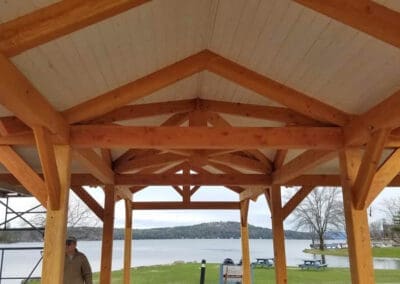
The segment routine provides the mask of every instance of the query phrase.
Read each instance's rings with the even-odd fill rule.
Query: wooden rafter
[[[207,51],[203,51],[178,62],[161,69],[151,74],[111,91],[73,107],[63,112],[64,115],[69,123],[73,123],[83,121],[94,119],[119,108],[136,100],[152,93],[185,78],[202,71],[207,61],[214,56],[214,55]]]
[[[288,150],[286,149],[278,149],[276,152],[273,163],[274,167],[274,169],[278,169],[282,167],[284,163],[285,159],[287,155]]]
[[[281,84],[236,63],[222,57],[214,53],[214,57],[209,61],[206,67],[208,70],[236,83],[257,93],[286,106],[291,109],[306,116],[322,122],[326,122],[342,126],[348,123],[349,117],[347,114],[335,108],[299,92],[291,88]]]
[[[182,209],[203,210],[219,210],[217,209],[225,210],[240,209],[240,203],[238,202],[192,202],[188,203],[180,202],[136,202],[136,201],[132,203],[132,210],[173,210]]]
[[[133,148],[183,149],[223,149],[227,148],[240,149],[278,148],[283,149],[287,148],[322,149],[335,149],[340,148],[343,144],[341,129],[333,127],[289,127],[271,128],[243,127],[239,128],[227,127],[212,128],[200,127],[139,127],[108,125],[79,125],[71,127],[70,143],[74,146],[84,148],[91,147],[114,148],[112,147]],[[173,137],[170,133],[174,133]]]
[[[68,125],[65,120],[37,90],[24,76],[10,60],[0,53],[0,77],[2,78],[0,81],[0,103],[17,116],[22,121],[31,128],[39,126],[45,127],[55,134],[56,134],[64,140],[64,144],[68,139]]]
[[[337,152],[329,150],[308,150],[298,156],[284,165],[280,168],[272,173],[273,184],[284,184],[289,181],[301,175],[320,164],[331,160],[337,156]]]
[[[7,116],[9,117],[4,117],[0,118],[0,135],[5,136],[18,134],[25,133],[29,133],[32,129],[29,127],[19,119],[17,117],[13,116]]]
[[[38,126],[33,129],[35,134],[36,143],[45,180],[48,196],[48,208],[51,208],[51,210],[58,210],[60,206],[60,194],[61,190],[60,185],[60,181],[57,168],[55,153],[53,144],[51,142],[50,135],[47,129],[41,126]]]
[[[257,160],[233,154],[223,154],[225,155],[220,155],[212,157],[213,158],[208,158],[208,160],[217,164],[221,164],[226,165],[232,167],[239,168],[252,171],[259,173],[270,173],[270,169],[264,164]]]
[[[74,149],[73,154],[74,158],[84,165],[92,175],[98,179],[105,184],[114,184],[114,173],[110,166],[92,149]]]
[[[194,100],[183,100],[179,101],[170,101],[166,102],[154,103],[135,105],[129,105],[121,107],[113,111],[95,119],[89,122],[93,124],[100,123],[110,123],[118,121],[129,120],[138,118],[149,117],[165,114],[184,113],[192,111],[195,107],[196,101]]]
[[[199,100],[200,108],[206,110],[213,112],[229,114],[239,116],[276,121],[282,122],[286,124],[307,125],[321,125],[321,123],[308,117],[298,113],[290,109],[281,107],[275,107],[258,105],[238,103],[226,102],[222,101],[206,100]]]
[[[71,186],[71,188],[78,197],[88,206],[99,219],[103,221],[104,215],[104,210],[102,206],[84,189],[80,186]]]
[[[115,197],[117,201],[117,197],[125,200],[132,201],[132,193],[128,186],[117,186],[115,189]]]
[[[0,52],[4,53],[8,56],[14,56],[24,51],[80,29],[113,16],[144,3],[148,2],[148,0],[118,0],[114,1],[104,0],[88,0],[84,1],[74,0],[62,1],[38,10],[26,15],[0,25]]]
[[[377,132],[373,133],[371,139],[368,143],[364,154],[362,160],[358,173],[353,186],[353,199],[355,203],[354,206],[357,210],[366,209],[366,200],[369,194],[370,188],[380,161],[383,152],[386,139],[390,131],[385,129],[376,131]]]
[[[332,0],[328,1],[310,0],[294,0],[297,2],[307,7],[317,11],[354,28],[364,32],[376,38],[400,48],[400,13],[390,9],[374,1],[368,0]]]
[[[41,177],[39,177],[37,173],[10,147],[8,146],[0,146],[0,161],[9,172],[14,176],[18,183],[24,186],[42,205],[42,206],[47,207],[47,193],[45,184]],[[10,181],[10,177],[6,178]]]

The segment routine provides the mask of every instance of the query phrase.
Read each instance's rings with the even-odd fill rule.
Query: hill
[[[210,223],[205,223],[189,226],[167,227],[162,228],[142,229],[133,229],[133,239],[214,239],[218,238],[223,239],[240,238],[240,222],[212,222]],[[39,233],[32,231],[2,231],[0,234],[0,242],[24,242],[41,241],[42,239]],[[76,236],[80,240],[101,240],[102,234],[102,228],[98,227],[76,227],[68,229],[69,234]],[[252,239],[272,239],[272,230],[268,228],[257,227],[249,224],[249,237]],[[311,239],[308,233],[288,230],[284,232],[287,239]],[[117,227],[114,231],[114,239],[121,240],[124,238],[124,229]]]

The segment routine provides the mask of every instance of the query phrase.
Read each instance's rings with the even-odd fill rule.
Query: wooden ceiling
[[[400,5],[398,1],[333,0],[329,4],[314,0],[236,0],[195,0],[147,1],[109,0],[67,1],[27,0],[0,2],[0,144],[1,180],[10,187],[22,184],[29,192],[42,199],[43,175],[47,183],[51,183],[52,145],[69,144],[74,148],[72,183],[76,185],[115,184],[127,186],[134,192],[147,185],[225,185],[237,192],[262,187],[272,184],[310,184],[310,174],[314,179],[314,185],[339,184],[338,150],[350,146],[372,154],[371,159],[382,168],[381,176],[388,171],[383,165],[388,161],[400,165],[396,157],[400,143],[400,117],[397,111],[400,105]],[[199,174],[176,175],[175,172],[191,170]],[[397,181],[397,172],[390,177]]]

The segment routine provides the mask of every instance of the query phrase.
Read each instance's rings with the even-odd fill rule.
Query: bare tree
[[[309,230],[316,235],[319,240],[319,249],[324,251],[325,235],[328,230],[342,230],[345,224],[344,220],[343,203],[341,199],[341,193],[340,189],[333,187],[318,187],[313,190],[298,206],[293,212],[293,217],[292,222],[297,230],[300,229],[304,229]]]
[[[398,198],[385,199],[380,204],[382,209],[380,210],[386,215],[388,222],[389,223],[384,224],[384,231],[385,237],[389,237],[393,240],[397,242],[400,240],[400,197],[396,197]]]

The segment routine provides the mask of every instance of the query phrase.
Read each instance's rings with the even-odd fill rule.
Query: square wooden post
[[[113,241],[114,220],[115,198],[115,189],[113,185],[106,185],[104,189],[105,195],[104,217],[103,228],[102,244],[101,263],[100,280],[100,284],[111,284],[112,259]]]
[[[132,244],[132,204],[131,200],[125,200],[125,212],[126,210],[125,217],[125,227],[124,254],[124,284],[130,284],[130,274],[131,266]]]
[[[46,216],[46,224],[42,272],[42,276],[41,283],[46,284],[63,284],[65,252],[65,244],[67,223],[68,207],[69,194],[70,178],[71,150],[69,146],[64,145],[62,146],[54,146],[57,168],[59,174],[60,184],[60,193],[59,195],[60,201],[58,210],[51,210],[49,205]]]
[[[281,197],[281,187],[278,185],[273,185],[270,191],[271,204],[272,224],[274,255],[275,269],[276,283],[279,284],[287,283],[286,257],[285,250],[285,240],[283,222],[284,219],[283,216]]]
[[[241,236],[242,258],[243,276],[242,283],[245,284],[250,284],[251,282],[250,256],[249,248],[249,244],[248,221],[248,216],[249,200],[245,200],[240,202],[241,224]]]
[[[375,283],[374,278],[373,262],[367,214],[367,210],[355,210],[353,187],[361,161],[361,154],[359,149],[347,149],[340,152],[341,181],[342,183],[343,199],[346,223],[346,228],[349,251],[350,268],[352,283],[355,284],[364,284]]]

